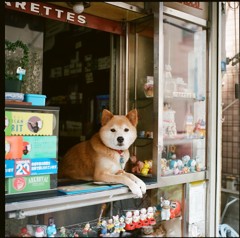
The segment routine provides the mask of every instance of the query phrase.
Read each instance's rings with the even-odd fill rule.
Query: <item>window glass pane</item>
[[[205,142],[206,120],[206,31],[199,26],[185,21],[165,16],[163,25],[164,37],[164,107],[163,116],[164,146],[164,152],[162,158],[165,165],[162,169],[162,174],[166,175],[188,173],[205,170]]]

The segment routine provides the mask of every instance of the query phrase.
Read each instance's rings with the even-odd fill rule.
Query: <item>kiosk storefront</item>
[[[39,54],[40,84],[39,92],[47,96],[47,106],[60,106],[58,142],[58,160],[60,160],[69,148],[79,142],[88,139],[99,129],[101,112],[104,107],[116,114],[124,114],[136,107],[139,113],[138,136],[130,152],[138,160],[130,163],[128,169],[139,176],[147,185],[147,194],[141,199],[133,199],[133,194],[125,187],[71,195],[59,192],[58,186],[54,189],[36,196],[35,192],[16,195],[6,194],[5,211],[7,215],[6,224],[6,234],[11,235],[19,234],[22,227],[36,231],[37,224],[48,226],[49,219],[53,216],[59,232],[63,225],[70,234],[76,232],[81,236],[86,231],[85,226],[88,222],[97,237],[102,231],[101,222],[117,216],[134,215],[135,210],[141,212],[143,208],[153,207],[156,223],[147,228],[137,228],[122,234],[143,236],[148,234],[172,236],[215,236],[218,228],[219,202],[217,197],[220,193],[219,176],[219,167],[222,162],[217,160],[220,153],[219,131],[221,106],[218,93],[221,85],[218,85],[219,69],[218,49],[215,44],[220,40],[218,34],[220,14],[219,3],[188,2],[90,2],[81,14],[73,12],[73,5],[66,2],[5,2],[6,18],[5,28],[7,40],[14,41],[20,38],[34,48],[34,43],[39,42],[35,49]],[[31,39],[23,37],[26,30]],[[141,166],[147,166],[148,170],[142,170]]]

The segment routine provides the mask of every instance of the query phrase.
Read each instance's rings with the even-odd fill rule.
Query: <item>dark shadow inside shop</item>
[[[79,26],[67,23],[44,18],[15,11],[6,10],[5,19],[5,27],[6,37],[11,38],[13,42],[21,38],[25,38],[31,52],[38,54],[41,59],[34,67],[39,67],[41,72],[38,80],[35,84],[36,92],[47,96],[46,99],[46,106],[56,106],[60,108],[59,121],[58,159],[61,159],[68,149],[80,142],[89,139],[93,134],[99,130],[101,113],[104,108],[109,109],[110,85],[114,85],[114,78],[110,84],[111,70],[111,43],[116,37],[111,33]],[[34,83],[32,80],[31,84],[32,88]],[[35,76],[30,75],[32,79]],[[22,87],[23,90],[27,89]]]

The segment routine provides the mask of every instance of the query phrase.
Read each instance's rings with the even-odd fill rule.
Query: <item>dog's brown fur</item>
[[[114,115],[108,110],[104,109],[102,113],[101,128],[90,140],[82,142],[74,146],[68,151],[59,165],[59,178],[66,178],[86,180],[93,180],[98,182],[113,183],[121,183],[129,187],[132,192],[138,197],[141,197],[146,191],[146,187],[145,183],[134,175],[123,170],[130,156],[128,149],[135,140],[136,138],[136,128],[138,121],[138,115],[136,109],[131,110],[126,116],[118,115]],[[120,157],[124,158],[122,165],[120,162]]]

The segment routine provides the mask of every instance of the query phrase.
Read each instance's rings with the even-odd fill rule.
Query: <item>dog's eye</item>
[[[111,129],[111,132],[116,132],[116,130],[115,129]]]
[[[125,128],[124,131],[127,132],[130,130],[127,128]]]

